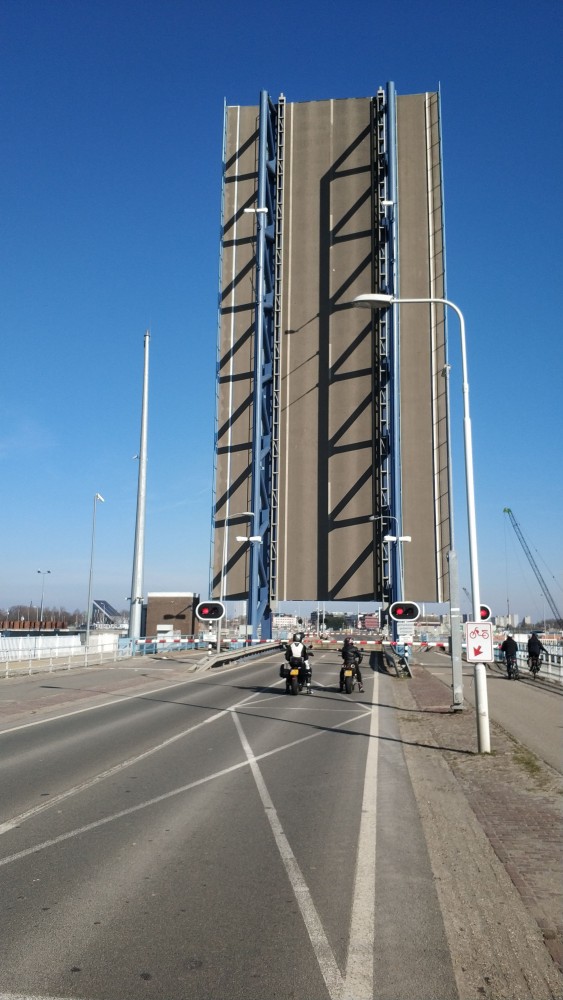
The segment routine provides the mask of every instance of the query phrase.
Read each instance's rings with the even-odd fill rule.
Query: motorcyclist
[[[312,669],[309,660],[309,655],[311,655],[306,646],[303,642],[300,633],[294,633],[292,642],[287,645],[285,655],[286,661],[290,664],[292,659],[301,659],[305,673],[305,681],[308,693],[312,693],[311,681],[312,677]]]
[[[355,646],[350,637],[346,637],[341,651],[341,655],[343,660],[343,665],[340,671],[339,685],[341,693],[344,689],[344,671],[346,666],[352,664],[354,665],[358,682],[359,691],[363,692],[364,690],[360,665],[362,658],[362,652]]]
[[[529,657],[539,658],[541,652],[548,653],[547,649],[542,644],[536,632],[532,632],[528,640],[527,646],[528,656]]]
[[[513,661],[515,661],[518,649],[517,643],[511,635],[507,634],[506,638],[501,645],[501,650],[504,654],[507,667],[508,676],[510,677],[510,668],[509,664]]]

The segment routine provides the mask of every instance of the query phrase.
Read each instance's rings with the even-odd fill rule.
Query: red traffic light
[[[389,614],[392,619],[396,621],[416,621],[420,615],[420,608],[416,602],[393,602],[389,608]]]
[[[202,602],[197,605],[195,611],[196,617],[201,621],[217,621],[223,618],[225,614],[225,608],[223,602]]]
[[[480,621],[488,621],[491,616],[491,610],[489,606],[482,604],[480,606]]]

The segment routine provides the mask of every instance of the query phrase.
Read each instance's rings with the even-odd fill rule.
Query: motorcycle
[[[342,685],[341,690],[344,690],[346,694],[351,694],[355,689],[358,683],[357,672],[357,662],[355,660],[345,662],[342,669]]]
[[[304,662],[301,657],[291,657],[289,663],[283,664],[280,668],[280,676],[286,680],[286,692],[292,695],[296,695],[306,688],[307,694],[311,694],[311,669],[307,670]]]

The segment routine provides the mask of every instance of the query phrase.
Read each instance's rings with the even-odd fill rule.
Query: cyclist
[[[516,656],[518,648],[515,639],[510,635],[508,633],[501,646],[501,651],[504,653],[507,667],[508,679],[512,676],[513,669],[516,670]]]
[[[536,632],[532,632],[528,641],[527,648],[529,660],[537,659],[538,661],[542,651],[547,654],[548,652],[541,642]],[[530,668],[531,670],[531,663]]]
[[[354,665],[358,682],[358,687],[360,692],[364,691],[360,666],[362,655],[361,651],[355,646],[350,637],[346,637],[341,651],[341,655],[343,660],[343,665],[340,671],[340,691],[344,691],[344,670],[347,665],[352,664]]]

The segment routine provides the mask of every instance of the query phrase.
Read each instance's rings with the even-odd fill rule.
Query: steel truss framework
[[[264,90],[259,98],[257,186],[254,204],[244,210],[255,214],[254,298],[250,496],[251,525],[248,529],[250,549],[248,567],[248,631],[254,636],[271,637],[271,607],[278,599],[278,530],[280,447],[280,375],[284,181],[285,99],[282,94],[276,105]],[[401,534],[401,495],[399,369],[399,323],[396,309],[373,314],[373,593],[386,604],[403,598],[402,583],[401,546],[383,541],[386,534]],[[372,99],[371,145],[372,195],[372,290],[395,295],[399,287],[399,260],[397,207],[397,145],[395,115],[396,99],[394,86],[390,83]],[[223,592],[224,557],[221,575],[221,597]],[[214,588],[212,571],[210,593]]]
[[[374,522],[374,592],[382,595],[384,605],[402,598],[400,563],[401,547],[382,541],[396,522],[400,524],[400,456],[393,443],[398,440],[398,423],[399,407],[395,395],[398,378],[399,359],[398,340],[394,311],[386,310],[375,314],[374,389],[374,489],[373,508],[376,518]],[[395,118],[395,93],[393,84],[389,83],[385,91],[380,88],[372,104],[372,188],[374,204],[372,290],[393,294],[398,284],[396,270],[398,259],[396,248],[398,239],[395,208],[397,196]]]
[[[280,174],[278,169],[279,111],[266,92],[262,92],[260,98],[258,157],[258,184],[256,206],[256,292],[254,338],[253,421],[251,487],[254,540],[251,544],[249,571],[248,626],[254,638],[260,626],[262,639],[271,637],[271,581],[276,578],[275,520],[277,491],[272,489],[277,480],[277,437],[276,424],[279,413],[279,321],[279,284],[281,280],[280,233],[281,221],[277,193]]]

